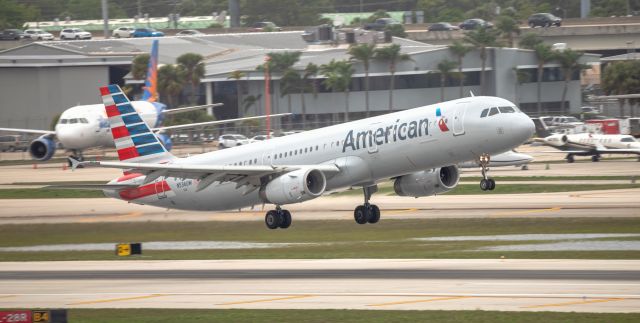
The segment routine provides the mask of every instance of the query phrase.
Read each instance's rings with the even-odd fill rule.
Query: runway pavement
[[[266,260],[122,261],[48,262],[4,263],[0,267],[0,308],[38,307],[53,308],[204,308],[306,309],[475,310],[607,312],[640,312],[640,260],[493,260],[352,259],[288,260]]]

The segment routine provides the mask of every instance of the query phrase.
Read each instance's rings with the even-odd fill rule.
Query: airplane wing
[[[168,109],[164,110],[164,114],[168,115],[172,115],[182,113],[208,108],[223,106],[223,103],[215,103],[217,104],[212,104],[195,106],[179,108],[172,109]]]
[[[0,131],[14,132],[23,133],[44,134],[45,135],[55,135],[55,131],[44,130],[30,129],[7,128],[0,128]]]
[[[341,171],[335,164],[301,165],[263,165],[241,166],[205,165],[191,165],[169,164],[147,163],[134,163],[102,161],[80,161],[70,158],[73,170],[79,166],[124,169],[132,173],[139,173],[147,175],[143,184],[149,183],[160,177],[170,177],[194,179],[198,181],[196,191],[202,190],[215,182],[236,182],[236,189],[245,186],[249,187],[245,193],[249,193],[259,187],[261,183],[261,178],[268,175],[281,174],[308,167],[327,173],[336,173]]]
[[[235,122],[256,119],[263,119],[267,116],[253,116],[255,117],[250,117],[231,119],[212,121],[197,123],[170,126],[153,128],[152,131],[156,132],[157,131],[175,130],[179,129],[196,128],[200,128],[215,125]],[[281,117],[285,116],[292,115],[291,113],[283,113],[279,114],[273,114],[269,117]]]

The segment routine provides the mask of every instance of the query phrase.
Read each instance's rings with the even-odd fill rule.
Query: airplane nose
[[[518,142],[523,143],[529,139],[535,132],[535,126],[532,120],[525,113],[521,113],[512,125],[512,132],[515,138]]]

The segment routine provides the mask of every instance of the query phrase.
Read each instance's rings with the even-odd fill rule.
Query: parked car
[[[0,151],[4,152],[7,151],[11,152],[21,150],[26,152],[28,148],[28,142],[21,140],[21,135],[5,135],[0,137]]]
[[[388,26],[394,25],[398,25],[401,24],[392,18],[380,18],[376,20],[374,21],[376,22],[365,24],[363,28],[366,30],[384,31]]]
[[[135,28],[133,27],[126,26],[124,27],[120,27],[113,30],[112,35],[115,38],[127,38],[132,37],[132,33],[134,32]]]
[[[205,35],[205,34],[197,30],[182,30],[175,35],[178,36],[194,36]]]
[[[60,38],[61,40],[72,39],[90,39],[92,38],[92,34],[79,28],[71,28],[67,29],[63,29],[60,33]]]
[[[238,146],[245,145],[250,143],[249,139],[243,135],[239,134],[227,134],[220,136],[218,139],[218,147],[221,149]]]
[[[459,30],[460,28],[456,26],[451,25],[450,23],[444,22],[441,22],[430,25],[428,28],[428,31],[446,31]]]
[[[562,23],[562,19],[553,15],[549,13],[537,13],[532,15],[528,19],[528,25],[532,28],[539,26],[542,27],[547,27],[556,26],[560,27]]]
[[[152,28],[136,28],[130,36],[136,38],[141,37],[160,37],[164,36],[164,33],[156,30]]]
[[[493,24],[482,19],[476,18],[471,18],[473,19],[468,19],[459,25],[459,28],[465,30],[473,30],[479,28],[492,28]]]
[[[30,39],[35,40],[54,40],[54,38],[53,34],[47,32],[41,29],[28,29],[24,31],[29,37]]]
[[[282,28],[277,26],[275,23],[271,22],[255,22],[249,29],[250,32],[254,32],[275,31],[282,31]]]
[[[26,37],[25,33],[22,30],[16,29],[7,29],[0,33],[0,40],[19,40]]]
[[[263,140],[267,140],[267,136],[265,135],[257,135],[253,137],[250,140],[251,143],[265,141]]]

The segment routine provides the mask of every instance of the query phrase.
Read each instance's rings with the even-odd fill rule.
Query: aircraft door
[[[156,193],[158,199],[163,199],[167,197],[166,190],[168,190],[168,184],[165,179],[165,177],[161,177],[157,179],[156,179],[154,184]]]
[[[465,133],[464,124],[464,119],[467,106],[468,102],[463,102],[456,104],[453,117],[453,135],[457,136],[466,134]]]

